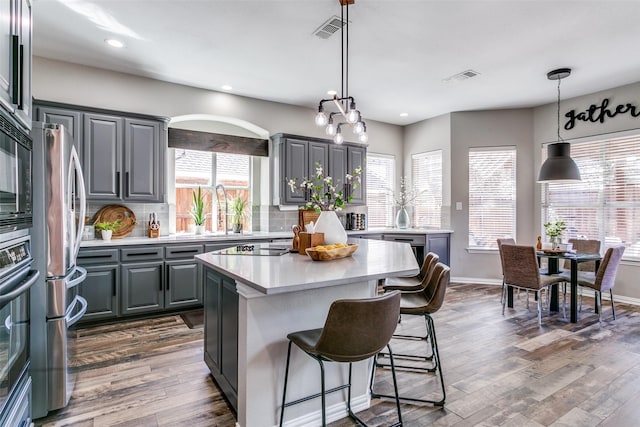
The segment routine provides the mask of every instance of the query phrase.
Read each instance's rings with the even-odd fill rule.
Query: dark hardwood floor
[[[640,307],[616,303],[617,321],[612,320],[609,302],[605,300],[602,326],[593,312],[593,300],[586,297],[580,323],[572,324],[562,319],[562,315],[543,313],[543,326],[538,328],[534,303],[527,312],[524,296],[502,317],[499,286],[451,284],[448,289],[445,304],[434,316],[447,389],[447,400],[444,409],[422,404],[402,404],[405,426],[449,425],[462,426],[639,426],[640,420]],[[77,386],[68,407],[35,422],[36,426],[137,426],[234,426],[235,419],[213,382],[203,361],[203,328],[188,329],[179,315],[160,318],[79,329],[78,358],[73,361],[79,372]],[[403,372],[399,374],[401,393],[425,396],[440,390],[434,375]],[[396,418],[394,406],[390,401],[375,399],[370,409],[359,414],[370,426],[387,425]],[[424,320],[406,315],[399,326],[403,332],[424,333]],[[393,350],[400,353],[417,343],[394,339]],[[389,373],[380,369],[376,376],[382,389],[389,388]],[[330,424],[335,427],[355,425],[346,419]]]

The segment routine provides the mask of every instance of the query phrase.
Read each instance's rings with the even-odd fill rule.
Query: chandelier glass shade
[[[325,132],[328,136],[332,136],[335,142],[339,144],[344,141],[344,137],[342,133],[342,126],[345,125],[351,126],[354,134],[358,136],[359,141],[364,143],[368,141],[368,136],[366,132],[366,123],[362,120],[360,111],[357,109],[355,99],[348,94],[348,60],[349,38],[349,5],[354,0],[340,0],[341,6],[341,20],[343,24],[341,32],[342,39],[341,48],[342,75],[341,73],[342,96],[335,95],[331,98],[321,100],[318,107],[318,112],[315,118],[316,126],[325,127]],[[325,104],[329,108],[337,111],[325,112]],[[338,123],[334,123],[334,117],[338,116]]]
[[[557,133],[558,141],[547,145],[547,158],[541,166],[539,173],[537,183],[551,182],[581,181],[579,168],[575,162],[570,156],[570,144],[564,141],[560,135],[560,80],[570,75],[572,69],[566,68],[560,68],[549,72],[546,77],[550,80],[558,80],[557,95]]]

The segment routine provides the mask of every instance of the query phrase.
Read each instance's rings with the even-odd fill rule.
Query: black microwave
[[[0,233],[5,233],[20,229],[31,228],[33,216],[32,185],[32,139],[9,120],[0,112]]]

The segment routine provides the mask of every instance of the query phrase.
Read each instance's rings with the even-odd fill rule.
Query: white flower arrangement
[[[304,178],[302,182],[298,184],[296,179],[289,179],[287,183],[293,193],[299,190],[310,191],[310,196],[311,200],[304,205],[304,209],[313,209],[317,211],[341,211],[346,204],[352,200],[352,195],[349,194],[345,197],[343,189],[338,190],[336,186],[340,183],[334,183],[332,176],[324,176],[323,166],[317,162],[315,173],[311,178]],[[351,173],[346,174],[344,184],[356,189],[361,185],[361,180],[362,168],[359,167]]]

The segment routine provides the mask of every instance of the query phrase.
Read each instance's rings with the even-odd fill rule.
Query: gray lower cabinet
[[[78,293],[87,300],[88,306],[86,314],[82,317],[81,322],[85,322],[101,320],[110,320],[118,317],[119,313],[119,300],[120,276],[119,253],[118,249],[100,249],[96,250],[81,250],[78,256],[78,264],[87,270],[87,277],[78,287]]]
[[[435,253],[439,255],[439,262],[440,262],[446,265],[450,265],[450,233],[442,233],[440,234],[427,234],[427,242],[426,251]]]
[[[234,280],[211,269],[205,268],[204,298],[205,326],[205,338],[204,359],[214,378],[235,411],[237,408],[238,364],[238,319],[239,299]]]
[[[167,246],[165,249],[165,268],[166,272],[165,301],[165,309],[171,309],[192,306],[198,306],[202,304],[202,265],[194,260],[194,256],[203,252],[203,245],[197,245],[183,245]]]
[[[450,233],[393,233],[384,232],[379,234],[349,234],[350,237],[358,238],[382,240],[401,242],[405,242],[410,244],[419,265],[421,265],[427,252],[432,252],[438,254],[440,260],[438,261],[450,266]]]
[[[131,264],[123,264],[121,285],[122,295],[122,315],[130,315],[164,311],[164,278],[163,276],[164,266],[164,261],[148,261]]]

